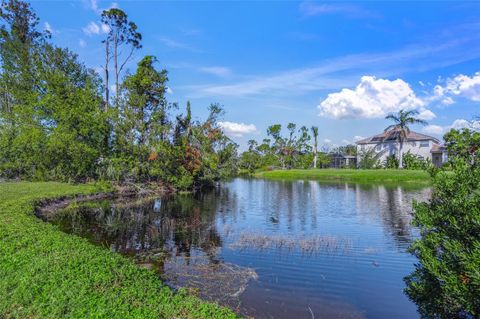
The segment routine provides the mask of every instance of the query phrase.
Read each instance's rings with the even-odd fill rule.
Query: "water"
[[[427,200],[431,192],[427,189],[408,190],[400,187],[371,186],[352,184],[324,184],[313,181],[270,181],[240,178],[224,184],[212,192],[194,195],[180,195],[167,198],[132,200],[101,201],[79,204],[57,213],[52,218],[64,231],[81,235],[96,243],[131,257],[142,266],[155,269],[166,283],[175,288],[186,287],[204,299],[212,300],[231,307],[243,314],[260,318],[418,318],[416,307],[403,293],[404,286],[403,277],[412,272],[415,259],[406,250],[417,234],[410,224],[412,200]]]

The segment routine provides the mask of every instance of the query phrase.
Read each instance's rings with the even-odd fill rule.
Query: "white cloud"
[[[54,31],[52,27],[49,22],[45,22],[44,25],[44,30],[52,34],[54,33]]]
[[[363,139],[365,138],[365,137],[357,135],[356,136],[355,135],[353,139],[355,142]]]
[[[92,21],[87,26],[82,29],[85,34],[88,35],[96,35],[100,34],[101,28],[100,30],[100,26],[96,23]]]
[[[470,77],[462,74],[455,77],[447,80],[447,83],[445,88],[447,92],[452,94],[456,96],[460,96],[468,99],[474,101],[480,101],[480,71]]]
[[[305,1],[300,4],[299,10],[301,14],[305,16],[316,16],[328,14],[343,14],[350,17],[359,18],[368,18],[376,16],[370,12],[361,8],[361,7],[339,3],[321,3],[310,1]]]
[[[103,8],[99,8],[97,0],[82,0],[83,3],[85,7],[93,11],[98,14],[100,14],[105,10],[107,10],[113,8],[118,8],[118,3],[116,2],[112,2],[109,7]]]
[[[332,140],[327,138],[326,138],[322,141],[326,144],[331,144],[332,142]]]
[[[471,129],[474,130],[480,130],[480,121],[478,120],[469,121],[464,119],[456,119],[456,120],[452,122],[452,124],[444,126],[436,125],[429,125],[423,128],[423,132],[427,134],[437,135],[441,135],[447,132],[452,129],[456,129],[459,130],[465,128]]]
[[[199,71],[211,74],[216,76],[223,77],[227,77],[231,74],[231,70],[230,69],[226,67],[216,66],[212,66],[210,67],[203,67],[199,68]]]
[[[480,101],[480,72],[476,72],[473,76],[470,76],[461,74],[456,76],[452,78],[448,78],[445,80],[439,77],[438,82],[443,82],[443,85],[439,84],[435,85],[433,89],[433,94],[428,100],[429,102],[436,101],[440,101],[441,104],[447,106],[455,103],[453,97],[461,97],[476,102]]]
[[[344,139],[342,141],[343,144],[349,144],[352,142],[348,141],[350,140]]]
[[[256,125],[252,124],[237,123],[233,122],[225,121],[224,122],[220,122],[218,123],[220,127],[224,130],[226,134],[228,134],[232,135],[236,137],[240,137],[244,135],[245,134],[253,133],[257,131]]]
[[[110,27],[106,24],[101,24],[101,31],[106,34],[106,33],[110,32]]]
[[[87,46],[87,44],[85,40],[81,39],[79,41],[79,46],[83,48]]]
[[[166,90],[167,94],[173,95],[174,93],[174,91],[169,87],[168,86]]]
[[[444,131],[444,127],[437,125],[427,125],[421,130],[425,133],[428,134],[437,135],[441,135]]]
[[[461,129],[465,128],[477,130],[480,129],[480,121],[476,120],[472,121],[470,121],[463,119],[458,119],[454,121],[451,126],[447,127],[449,131],[449,129]]]
[[[85,34],[89,36],[96,35],[105,34],[109,32],[110,30],[109,26],[105,24],[102,24],[91,21],[87,26],[82,29]]]
[[[409,84],[400,79],[392,81],[384,79],[377,79],[372,76],[363,76],[360,82],[354,90],[345,88],[338,92],[329,94],[326,99],[322,101],[318,107],[322,116],[339,119],[354,118],[381,118],[392,112],[396,112],[402,109],[410,110],[422,108],[423,115],[431,118],[433,113],[423,108],[424,102],[415,95]]]
[[[436,115],[431,111],[425,108],[421,108],[419,109],[419,113],[416,117],[422,120],[430,120],[436,117]]]

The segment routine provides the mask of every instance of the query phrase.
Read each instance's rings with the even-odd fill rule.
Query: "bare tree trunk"
[[[317,137],[315,137],[314,150],[314,157],[313,166],[316,170],[317,166]]]
[[[403,142],[401,139],[399,147],[399,168],[402,169],[403,167]]]
[[[105,83],[106,87],[105,88],[105,106],[106,104],[105,110],[107,110],[109,106],[109,68],[108,70],[109,64],[109,43],[108,38],[105,42],[106,46],[106,51],[105,70]]]
[[[118,98],[119,84],[119,80],[118,61],[118,39],[117,34],[115,34],[114,41],[114,58],[115,78],[115,91],[116,89],[115,96],[115,104],[118,109]]]

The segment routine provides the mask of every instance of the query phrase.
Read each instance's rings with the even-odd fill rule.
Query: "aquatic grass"
[[[292,180],[297,179],[325,181],[326,182],[339,181],[344,182],[367,183],[400,184],[407,184],[430,185],[431,181],[430,175],[426,171],[418,170],[381,169],[372,169],[368,170],[358,169],[293,169],[291,170],[277,170],[260,172],[254,175],[259,178]]]
[[[242,233],[230,246],[230,248],[244,250],[248,249],[263,250],[274,249],[278,251],[285,251],[290,252],[294,250],[297,250],[306,255],[312,255],[321,253],[332,254],[345,254],[351,251],[352,246],[351,241],[347,238],[326,235],[322,236],[292,237],[285,235],[267,235],[252,233]]]
[[[210,303],[204,302],[182,290],[176,293],[164,285],[153,271],[136,266],[132,261],[116,253],[92,244],[86,239],[64,233],[56,226],[39,220],[33,213],[35,202],[48,198],[69,196],[94,193],[98,189],[92,185],[72,185],[56,183],[0,183],[0,317],[7,318],[237,318],[231,310]]]

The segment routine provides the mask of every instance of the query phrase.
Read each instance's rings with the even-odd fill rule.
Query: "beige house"
[[[410,153],[418,156],[423,159],[430,159],[434,165],[438,167],[443,165],[447,160],[447,153],[445,148],[438,139],[427,135],[411,131],[407,134],[407,139],[403,144],[403,154]],[[377,158],[381,164],[386,161],[388,156],[398,154],[400,144],[399,143],[395,134],[388,134],[384,132],[380,134],[364,139],[357,141],[357,163],[360,163],[360,158],[362,153],[369,150],[374,150]]]

